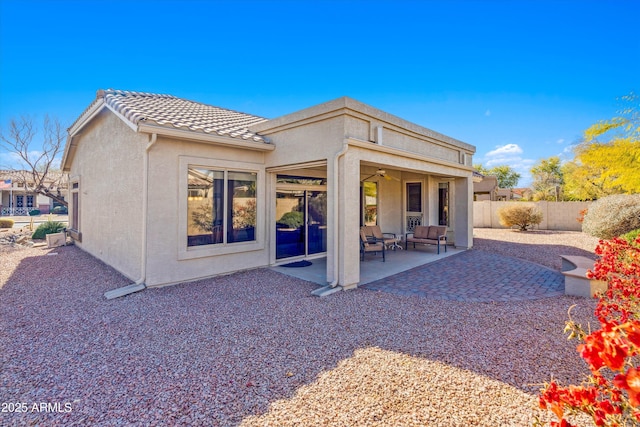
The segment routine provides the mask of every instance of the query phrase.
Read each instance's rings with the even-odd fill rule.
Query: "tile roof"
[[[183,129],[206,134],[214,134],[258,142],[268,143],[267,139],[247,129],[251,126],[268,120],[267,119],[244,113],[208,105],[168,95],[116,90],[98,90],[97,99],[103,98],[105,103],[135,125],[143,123],[169,128]]]

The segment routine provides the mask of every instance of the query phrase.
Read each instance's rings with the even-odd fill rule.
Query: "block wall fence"
[[[582,224],[577,220],[581,215],[581,211],[587,209],[592,202],[554,202],[542,201],[536,202],[502,201],[485,201],[473,201],[473,226],[479,228],[507,228],[500,224],[498,213],[497,213],[500,208],[511,205],[520,205],[537,206],[541,211],[543,215],[543,220],[536,228],[540,230],[549,230],[582,231]]]

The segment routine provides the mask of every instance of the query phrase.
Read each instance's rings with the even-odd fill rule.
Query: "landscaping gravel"
[[[145,291],[113,300],[104,300],[103,292],[129,284],[129,280],[74,246],[51,249],[0,247],[0,376],[0,425],[67,425],[366,426],[528,426],[539,416],[546,421],[553,417],[537,409],[537,390],[553,377],[563,383],[577,383],[587,371],[574,346],[562,332],[570,305],[574,321],[593,322],[594,300],[566,297],[519,302],[479,303],[440,301],[362,290],[342,292],[323,298],[309,296],[316,285],[269,270],[258,269],[196,282]],[[505,230],[476,230],[476,246],[548,265],[558,244],[564,250],[589,250],[581,233],[518,233]]]

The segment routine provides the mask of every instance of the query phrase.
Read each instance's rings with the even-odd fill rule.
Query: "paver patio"
[[[541,265],[520,259],[478,250],[470,250],[442,259],[363,285],[364,289],[382,291],[402,295],[414,295],[431,299],[474,302],[509,301],[529,300],[564,295],[564,279],[562,274]]]
[[[402,295],[416,296],[439,300],[478,302],[507,301],[520,301],[552,297],[564,295],[564,278],[560,272],[536,263],[483,250],[458,250],[451,248],[448,253],[436,255],[434,251],[422,251],[418,250],[387,252],[387,261],[383,263],[380,256],[367,258],[361,265],[361,289],[379,291]],[[312,266],[300,268],[272,267],[276,271],[322,285],[325,283],[326,262],[324,258],[312,260]]]

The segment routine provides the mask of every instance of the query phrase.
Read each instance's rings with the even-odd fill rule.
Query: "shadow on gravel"
[[[415,376],[418,381],[433,381],[432,387],[451,387],[448,376],[437,376],[437,372],[465,372],[476,383],[486,376],[492,384],[503,383],[523,392],[534,393],[552,376],[564,383],[577,381],[584,372],[573,342],[568,342],[562,332],[568,306],[578,304],[572,314],[577,321],[591,318],[592,301],[564,297],[517,303],[464,303],[398,296],[362,290],[338,293],[324,299],[309,296],[315,285],[264,268],[212,279],[146,291],[108,301],[101,296],[106,291],[128,284],[129,280],[74,246],[57,249],[58,254],[24,258],[0,293],[0,340],[4,347],[0,355],[0,395],[2,402],[51,403],[53,411],[0,414],[0,424],[85,425],[237,425],[270,412],[272,403],[293,398],[303,386],[314,385],[313,392],[328,400],[354,394],[334,376],[364,378],[358,383],[373,394],[386,375],[405,375],[398,364],[419,361],[452,369],[434,371],[434,376]],[[324,373],[334,375],[325,388],[315,386]],[[367,376],[376,374],[378,366],[382,380],[365,383]],[[456,383],[470,399],[475,391]],[[375,361],[369,367],[357,360]],[[517,412],[529,409],[517,406],[511,410]],[[362,366],[367,372],[355,372]]]

